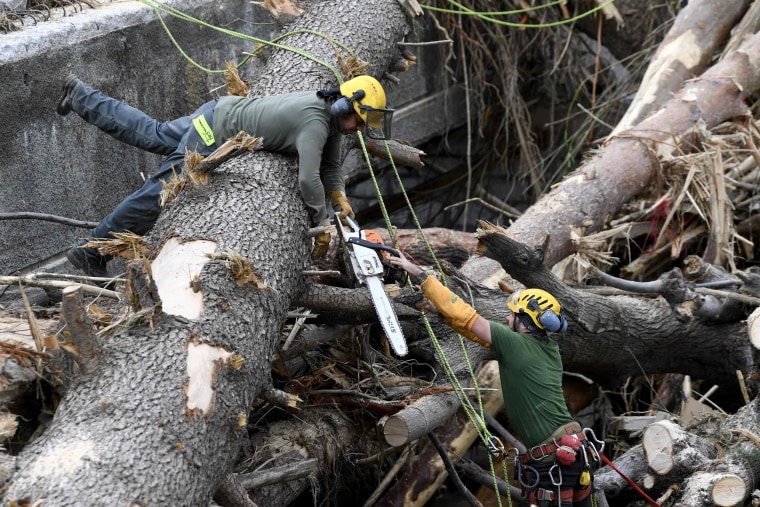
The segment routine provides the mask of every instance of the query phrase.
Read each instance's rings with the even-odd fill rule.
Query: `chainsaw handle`
[[[382,250],[387,251],[391,253],[396,256],[399,256],[399,251],[390,247],[377,243],[365,240],[360,238],[354,237],[349,237],[347,240],[348,243],[354,244],[375,250]]]

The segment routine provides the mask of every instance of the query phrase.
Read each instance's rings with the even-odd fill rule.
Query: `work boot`
[[[101,256],[96,257],[89,255],[85,250],[76,245],[66,252],[66,257],[69,262],[78,269],[82,271],[88,276],[102,278],[111,278],[107,270],[107,261]],[[113,282],[103,282],[98,284],[103,288],[112,289],[114,286]]]
[[[69,74],[65,79],[62,85],[63,94],[58,103],[55,111],[60,115],[65,116],[71,112],[71,99],[70,95],[75,86],[78,81],[77,77],[73,74]]]

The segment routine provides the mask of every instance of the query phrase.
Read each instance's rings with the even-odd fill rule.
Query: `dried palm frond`
[[[340,56],[336,49],[336,55],[338,55],[339,63],[345,80],[362,75],[366,74],[366,71],[370,66],[369,62],[364,61],[354,55],[350,55],[345,62]]]
[[[185,164],[185,173],[195,186],[206,184],[210,174],[213,170],[228,160],[247,152],[258,150],[263,148],[263,138],[250,136],[244,131],[240,131],[234,137],[229,139],[212,153],[208,157],[204,158],[197,154],[186,155]]]
[[[236,64],[231,61],[225,61],[225,67],[226,69],[224,74],[225,82],[227,87],[228,95],[246,97],[250,89],[250,82],[240,77]]]
[[[643,224],[629,240],[635,237],[644,238],[639,246],[643,251],[621,269],[626,276],[641,280],[651,279],[683,256],[696,252],[707,262],[733,270],[737,269],[738,255],[748,259],[753,257],[751,240],[743,237],[737,231],[737,223],[751,215],[755,192],[760,175],[752,175],[758,166],[752,146],[755,126],[748,128],[728,122],[709,131],[697,132],[700,150],[676,155],[659,152],[660,166],[657,184],[653,186],[649,195],[644,195],[638,205],[639,211],[615,218],[610,223],[617,226],[627,223]]]
[[[589,28],[596,30],[597,23],[588,21],[585,32],[577,24],[561,24],[570,16],[578,16],[599,4],[595,1],[576,2],[573,6],[548,4],[544,5],[518,0],[496,3],[486,0],[461,0],[454,9],[451,3],[439,0],[431,4],[442,10],[431,13],[446,38],[455,42],[448,49],[442,72],[467,89],[469,117],[479,119],[469,127],[477,143],[473,150],[489,169],[507,164],[517,169],[517,179],[524,183],[532,199],[536,199],[577,165],[581,156],[592,146],[600,142],[625,111],[626,99],[644,71],[664,32],[675,17],[669,5],[653,7],[625,20],[642,28],[641,33],[651,33],[651,39],[619,61],[604,45],[598,47],[599,33],[596,38],[586,34]],[[621,25],[621,13],[611,6],[603,12],[607,25]],[[512,190],[507,190],[508,194],[500,197],[508,203]],[[521,194],[527,193],[525,187],[518,187]]]
[[[106,256],[114,256],[125,259],[143,258],[148,256],[152,250],[144,241],[142,237],[127,230],[126,232],[110,232],[114,239],[91,239],[81,248],[97,248],[100,254]]]
[[[261,5],[268,10],[275,19],[279,19],[282,14],[290,17],[296,17],[301,15],[304,10],[291,0],[265,0],[262,2],[252,2],[252,3]]]

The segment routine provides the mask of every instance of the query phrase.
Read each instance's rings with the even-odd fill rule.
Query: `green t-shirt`
[[[565,402],[562,387],[562,363],[558,344],[550,339],[538,339],[531,335],[514,332],[503,324],[491,321],[490,325],[492,344],[492,348],[498,361],[506,412],[512,425],[524,444],[529,448],[540,443],[546,439],[559,427],[573,421]]]
[[[227,96],[220,98],[214,110],[212,130],[219,145],[243,130],[249,135],[263,138],[263,150],[274,152],[298,155],[299,171],[298,179],[300,191],[312,217],[313,222],[317,223],[327,217],[325,194],[337,190],[345,191],[345,184],[341,168],[341,136],[336,120],[331,117],[329,106],[325,99],[318,97],[316,90],[253,98]]]

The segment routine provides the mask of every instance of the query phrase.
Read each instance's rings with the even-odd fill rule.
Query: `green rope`
[[[304,29],[286,33],[270,41],[213,25],[193,17],[174,8],[154,0],[137,0],[153,9],[173,44],[184,57],[193,65],[207,73],[222,73],[226,70],[214,70],[206,68],[196,62],[184,51],[174,37],[163,19],[159,14],[161,12],[182,20],[215,30],[230,36],[295,53],[331,70],[341,84],[344,77],[338,69],[326,62],[298,48],[277,43],[288,36],[304,33],[321,37],[343,49],[353,56],[353,52],[348,47],[324,34],[315,31]],[[250,56],[236,66],[240,67]]]
[[[554,6],[566,3],[566,0],[556,0],[546,4],[530,7],[504,11],[484,11],[478,12],[465,7],[464,10],[454,10],[422,4],[421,7],[430,11],[441,12],[449,14],[454,14],[477,15],[486,12],[490,15],[494,16],[498,15],[501,16],[521,14],[530,12],[534,12]]]
[[[508,11],[492,13],[487,13],[480,11],[475,11],[453,0],[447,0],[452,4],[461,9],[461,10],[444,9],[425,5],[420,6],[433,11],[462,15],[469,15],[477,17],[485,21],[499,25],[520,28],[548,28],[572,23],[596,12],[613,3],[615,0],[608,0],[604,3],[597,6],[571,18],[549,23],[539,23],[535,24],[529,23],[518,23],[499,20],[491,16],[512,13]],[[511,12],[525,12],[543,7],[544,6]],[[554,2],[545,6],[555,5]],[[559,4],[564,2],[555,2]]]
[[[452,367],[424,312],[422,316],[425,327],[440,363],[468,419],[476,430],[483,444],[488,446],[489,441],[493,436],[489,431],[485,422],[484,409],[478,383],[462,336],[458,334],[460,345],[475,392],[479,411],[475,409],[470,398],[466,394],[455,374]],[[387,154],[408,209],[415,225],[442,278],[443,271],[439,261],[426,237],[406,191],[392,156],[388,142],[384,141]],[[358,136],[365,159],[387,230],[393,244],[395,247],[395,236],[392,226],[366,146],[363,136],[359,131]],[[494,483],[494,488],[499,506],[501,506],[501,501],[496,480],[492,459],[489,454],[491,462],[491,471]],[[508,497],[510,507],[512,499]]]

